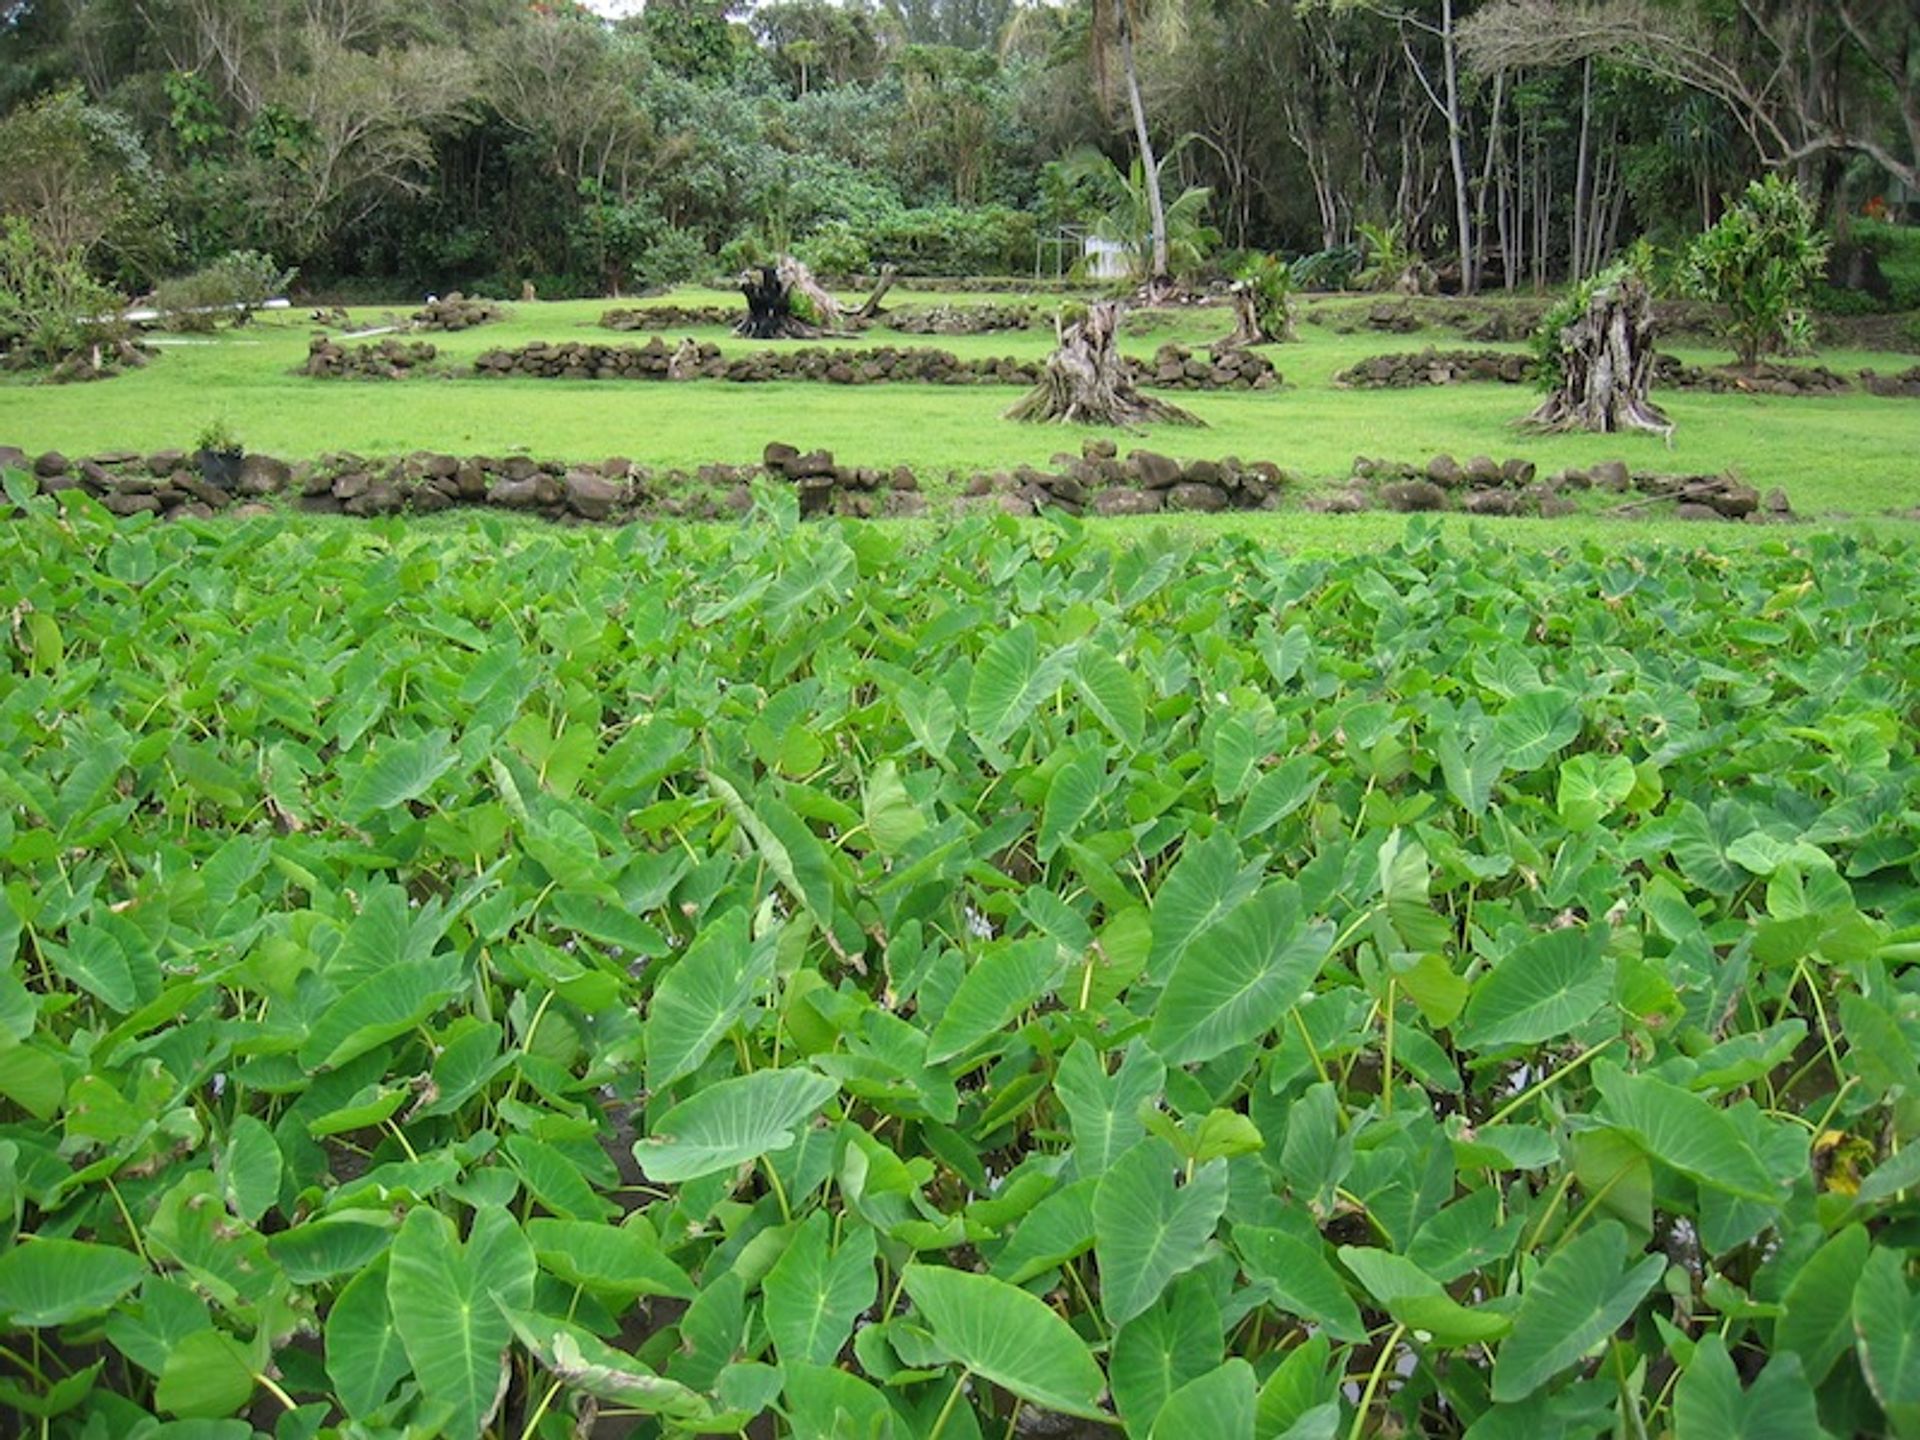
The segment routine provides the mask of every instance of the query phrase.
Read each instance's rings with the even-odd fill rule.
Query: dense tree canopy
[[[1206,223],[1231,250],[1333,252],[1390,232],[1447,288],[1545,283],[1595,273],[1636,234],[1681,243],[1763,169],[1789,170],[1830,222],[1878,196],[1910,204],[1920,129],[1920,21],[1906,4],[1602,0],[1570,7],[1536,0],[1079,0],[1055,6],[992,0],[785,0],[731,10],[725,0],[658,0],[618,21],[557,0],[10,0],[0,5],[0,118],[7,157],[0,211],[25,216],[55,249],[80,252],[97,274],[139,289],[237,250],[270,252],[319,287],[538,285],[543,293],[615,291],[734,268],[764,252],[792,248],[829,273],[895,263],[910,273],[1049,271],[1111,207],[1068,158],[1089,144],[1145,179],[1141,224],[1151,231],[1175,196],[1207,191]],[[1144,234],[1151,272],[1175,263]]]

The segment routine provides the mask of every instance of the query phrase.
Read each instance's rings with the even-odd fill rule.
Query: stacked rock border
[[[431,365],[437,359],[438,349],[430,342],[387,338],[374,342],[346,344],[325,336],[315,336],[310,340],[308,355],[301,372],[314,378],[405,379],[417,369]]]
[[[418,451],[403,457],[366,457],[341,451],[298,463],[258,454],[246,455],[232,489],[210,482],[182,450],[110,451],[79,459],[0,446],[0,470],[26,471],[44,493],[83,491],[116,515],[181,519],[272,514],[275,499],[306,512],[367,517],[428,514],[460,506],[490,507],[573,523],[663,519],[713,520],[751,511],[756,480],[793,486],[803,515],[866,518],[926,516],[933,508],[915,471],[842,464],[830,451],[773,443],[757,465],[716,464],[658,470],[619,456],[593,463]],[[1609,514],[1759,522],[1795,519],[1784,492],[1761,493],[1734,475],[1692,475],[1630,470],[1622,460],[1541,476],[1532,461],[1474,456],[1464,464],[1443,453],[1420,465],[1360,457],[1346,488],[1308,496],[1303,508],[1330,513],[1450,511],[1482,516],[1564,516],[1583,509],[1573,494],[1591,489],[1624,497]],[[1137,447],[1123,456],[1111,439],[1088,439],[1077,454],[1056,453],[1047,466],[948,475],[949,510],[1029,516],[1049,511],[1106,516],[1274,510],[1300,479],[1269,461],[1181,459]]]
[[[417,331],[457,332],[506,319],[508,312],[499,302],[469,297],[455,291],[445,296],[432,299],[410,317],[411,328]]]
[[[477,376],[588,380],[655,380],[701,378],[741,383],[796,381],[851,385],[899,383],[1030,386],[1039,382],[1044,360],[1009,357],[962,357],[938,348],[885,346],[860,348],[806,346],[729,355],[713,342],[684,341],[673,347],[657,334],[644,345],[610,345],[592,342],[535,343],[515,349],[492,349],[474,359]],[[1262,355],[1248,350],[1199,351],[1171,343],[1160,347],[1149,361],[1129,360],[1136,383],[1158,388],[1198,391],[1274,389],[1282,382],[1278,370]]]
[[[776,443],[766,446],[760,465],[709,464],[690,469],[655,469],[618,456],[596,463],[418,452],[394,459],[335,452],[301,463],[248,454],[231,489],[210,483],[183,451],[111,451],[76,460],[54,451],[32,456],[0,446],[0,468],[29,472],[44,493],[84,491],[117,516],[147,514],[169,519],[273,513],[266,501],[284,496],[300,511],[366,517],[431,514],[465,504],[528,513],[558,521],[613,522],[647,518],[715,519],[745,514],[753,507],[753,483],[763,479],[794,486],[802,515],[865,518],[927,515],[931,508],[913,469],[843,465],[829,452]],[[1077,514],[1120,515],[1274,508],[1289,476],[1267,461],[1180,459],[1139,448],[1122,458],[1112,441],[1092,439],[1076,454],[1057,454],[1049,467],[949,475],[955,512],[986,511],[1025,516],[1052,509]]]
[[[1719,394],[1749,394],[1791,397],[1832,396],[1861,391],[1886,398],[1920,398],[1920,366],[1886,375],[1867,368],[1860,371],[1856,382],[1822,365],[1763,364],[1749,371],[1686,364],[1665,352],[1656,358],[1652,380],[1658,388]],[[1332,381],[1337,387],[1355,389],[1395,389],[1486,382],[1520,385],[1532,380],[1532,357],[1524,353],[1497,350],[1428,348],[1420,351],[1394,352],[1370,356],[1335,374]]]
[[[1452,511],[1481,516],[1560,518],[1585,509],[1573,496],[1576,492],[1597,491],[1636,497],[1600,513],[1617,516],[1667,514],[1676,519],[1765,523],[1796,519],[1785,491],[1776,488],[1765,495],[1732,472],[1710,475],[1633,470],[1619,459],[1542,475],[1533,461],[1518,456],[1500,460],[1477,454],[1463,463],[1443,452],[1422,465],[1357,456],[1347,488],[1309,497],[1305,508],[1324,513],[1356,513],[1374,508],[1409,513]]]

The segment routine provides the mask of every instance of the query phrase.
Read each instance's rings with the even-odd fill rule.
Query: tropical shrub
[[[271,298],[284,297],[298,270],[281,268],[270,254],[254,251],[233,251],[193,274],[165,281],[155,289],[154,304],[162,312],[169,328],[177,330],[212,330],[221,318],[236,326],[246,325],[255,310]]]
[[[1803,351],[1811,344],[1811,327],[1807,309],[1811,288],[1821,275],[1829,244],[1817,228],[1812,200],[1793,182],[1776,172],[1752,183],[1715,225],[1698,236],[1683,257],[1678,279],[1687,294],[1727,307],[1727,335],[1740,365],[1751,368],[1765,354]]]
[[[62,251],[36,233],[22,216],[0,218],[0,360],[14,368],[51,367],[124,337],[125,327],[119,316],[124,300],[92,277],[78,250]]]

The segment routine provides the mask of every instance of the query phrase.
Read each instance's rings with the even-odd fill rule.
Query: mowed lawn
[[[1865,395],[1807,398],[1655,392],[1678,425],[1671,448],[1651,436],[1539,436],[1513,426],[1536,402],[1530,389],[1489,384],[1385,392],[1335,388],[1334,373],[1372,353],[1477,346],[1450,330],[1342,335],[1316,323],[1301,324],[1299,343],[1268,348],[1287,383],[1275,392],[1178,395],[1206,428],[1158,427],[1137,434],[1019,425],[1000,418],[1020,392],[1004,386],[651,383],[468,378],[471,360],[484,350],[539,340],[644,343],[646,333],[615,334],[596,325],[611,300],[513,305],[507,321],[452,335],[427,335],[452,373],[397,382],[312,380],[299,372],[314,326],[302,311],[263,317],[247,328],[206,337],[158,337],[161,352],[148,368],[93,385],[0,384],[0,444],[79,455],[110,448],[189,448],[204,425],[220,419],[251,449],[294,459],[342,449],[376,456],[421,449],[579,459],[624,455],[657,468],[756,461],[769,440],[830,449],[845,463],[912,466],[937,486],[947,473],[1045,463],[1094,433],[1178,455],[1270,460],[1304,477],[1303,490],[1345,478],[1358,455],[1420,462],[1437,452],[1529,457],[1545,472],[1619,457],[1635,468],[1693,472],[1735,470],[1762,490],[1783,487],[1800,513],[1830,521],[1873,520],[1920,505],[1920,403]],[[1044,356],[1053,341],[1048,328],[971,337],[908,336],[878,327],[848,345],[938,346],[963,355]],[[1125,347],[1143,356],[1168,339],[1201,347],[1230,328],[1225,309],[1208,307],[1136,317]],[[1812,358],[1840,372],[1905,369],[1920,356],[1830,350]],[[758,347],[714,326],[664,330],[669,342],[687,333],[737,351]],[[670,304],[739,306],[737,295],[692,288],[662,299]],[[895,291],[893,306],[1012,299]],[[1332,525],[1358,542],[1398,517],[1362,517]],[[1691,363],[1724,363],[1726,352],[1691,344],[1668,347]],[[1257,520],[1293,532],[1335,519],[1294,514]],[[354,310],[357,326],[401,318],[407,306]],[[1586,525],[1613,530],[1603,515],[1612,497],[1591,497]]]

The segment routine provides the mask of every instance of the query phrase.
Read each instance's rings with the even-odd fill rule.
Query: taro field
[[[396,1440],[713,1435],[888,1440],[1056,1436],[1244,1440],[1713,1440],[1920,1435],[1920,918],[1914,558],[1904,545],[1802,533],[1739,550],[1516,548],[1420,524],[1372,555],[1290,558],[1253,539],[974,519],[916,529],[800,523],[777,496],[739,526],[589,530],[114,521],[80,496],[61,509],[23,492],[0,536],[0,1226],[0,1429],[55,1440]]]

